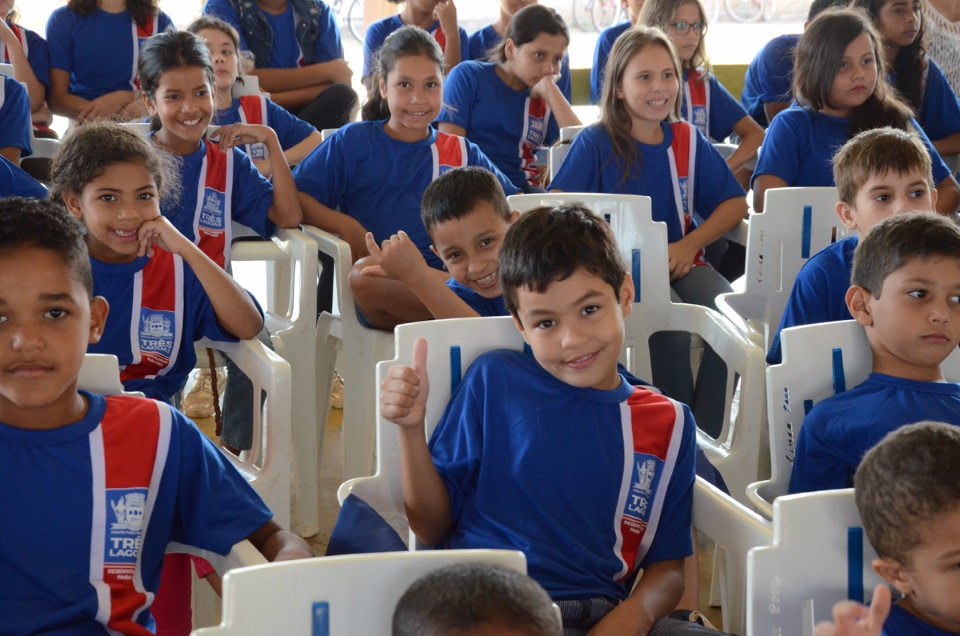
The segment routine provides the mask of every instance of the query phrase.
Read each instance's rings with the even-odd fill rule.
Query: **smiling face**
[[[209,28],[198,31],[197,35],[203,40],[210,54],[214,69],[215,79],[215,87],[218,92],[230,92],[239,74],[239,59],[232,38],[221,30]]]
[[[439,223],[431,229],[432,249],[444,263],[449,273],[456,281],[486,298],[495,298],[502,295],[499,272],[499,253],[505,233],[518,214],[514,212],[510,220],[505,220],[489,202],[481,201],[470,213],[458,219],[452,219]]]
[[[161,75],[153,99],[143,96],[150,115],[159,117],[162,127],[156,134],[156,139],[174,153],[182,156],[196,151],[211,119],[215,108],[212,91],[206,69],[196,66],[182,66],[167,70]]]
[[[679,91],[679,79],[672,57],[667,49],[658,44],[648,44],[635,54],[626,65],[621,81],[616,90],[616,98],[621,100],[632,121],[634,133],[641,129],[658,129],[661,122],[667,118],[673,110]]]
[[[430,133],[430,125],[439,113],[442,100],[442,72],[438,65],[427,55],[411,55],[398,58],[385,79],[381,78],[379,84],[380,96],[387,101],[390,112],[390,118],[386,126],[387,133],[392,137],[406,141],[414,141],[426,138]]]
[[[542,31],[536,38],[522,45],[517,46],[513,40],[508,39],[504,49],[506,61],[502,66],[507,72],[516,77],[518,81],[528,88],[532,87],[544,77],[550,75],[559,75],[562,62],[568,43],[567,39],[561,34],[553,35]]]
[[[889,0],[880,9],[876,17],[876,22],[884,40],[885,44],[900,48],[911,45],[916,38],[921,24],[921,5],[919,0]]]
[[[883,220],[895,214],[910,211],[934,211],[937,198],[937,190],[932,187],[927,176],[919,168],[905,173],[893,171],[872,175],[858,190],[853,205],[849,205],[841,201],[837,205],[837,211],[845,227],[857,230],[862,236]]]
[[[867,33],[863,32],[847,46],[830,90],[827,104],[821,111],[829,115],[844,117],[849,116],[852,110],[862,105],[873,93],[877,81],[876,54],[872,41]]]
[[[617,364],[624,340],[624,318],[632,312],[633,284],[629,275],[617,292],[603,279],[583,269],[577,269],[569,278],[553,282],[541,293],[525,287],[516,289],[517,313],[514,321],[539,364],[549,373],[566,384],[581,388],[612,390],[620,386]]]

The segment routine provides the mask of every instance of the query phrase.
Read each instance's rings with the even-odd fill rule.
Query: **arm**
[[[859,603],[852,601],[842,601],[834,605],[833,610],[834,623],[825,622],[817,624],[815,628],[815,636],[882,636],[882,628],[891,608],[891,593],[888,587],[884,585],[878,585],[874,591],[871,603],[869,608]]]
[[[50,67],[50,85],[49,104],[55,114],[76,120],[78,112],[88,104],[88,100],[69,93],[70,72]]]
[[[432,545],[439,543],[448,537],[453,527],[449,493],[434,464],[426,442],[424,418],[429,387],[426,366],[427,342],[421,337],[414,345],[413,357],[414,367],[393,366],[389,370],[380,392],[381,416],[399,426],[401,455],[401,481],[405,508],[410,526],[420,540]]]
[[[726,161],[734,173],[741,168],[750,160],[756,157],[759,148],[764,138],[764,129],[751,117],[747,115],[734,124],[733,129],[735,133],[741,137],[741,142],[732,155]]]
[[[753,207],[756,212],[763,212],[764,196],[767,189],[787,187],[790,185],[781,178],[771,174],[762,174],[755,177],[753,183]]]
[[[438,126],[439,131],[442,132],[459,136],[466,137],[466,129],[458,125],[452,123],[446,122],[441,122]]]
[[[292,166],[299,164],[314,148],[320,144],[322,140],[322,136],[319,131],[313,130],[305,139],[293,146],[283,152],[287,165]]]
[[[930,140],[933,146],[942,157],[960,154],[960,131],[958,131],[945,137],[935,140]]]
[[[21,44],[12,30],[4,20],[0,20],[0,41],[4,44],[14,70],[14,79],[26,85],[29,96],[31,113],[37,111],[44,102],[46,90],[35,74],[24,52]]]
[[[699,251],[725,234],[738,224],[747,215],[747,208],[745,196],[738,196],[726,200],[719,204],[709,217],[696,229],[677,241],[668,245],[668,252],[671,280],[675,280],[686,275],[692,267],[694,259]]]
[[[681,597],[684,584],[683,559],[677,559],[652,563],[644,571],[641,579],[629,597],[608,614],[590,631],[588,636],[617,636],[621,635],[638,636],[646,636],[657,620],[672,611]]]
[[[446,40],[444,48],[445,73],[449,73],[455,66],[461,62],[461,42],[457,19],[457,10],[453,0],[440,0],[434,10],[434,18],[439,20]]]
[[[960,186],[953,175],[951,175],[937,184],[938,197],[936,205],[937,212],[944,215],[952,215],[957,211],[960,206]]]
[[[542,78],[531,90],[531,97],[543,97],[549,106],[556,121],[559,128],[570,126],[580,126],[582,123],[574,112],[572,108],[565,98],[557,85],[553,76],[547,75]]]
[[[314,557],[313,551],[303,539],[281,528],[275,521],[270,520],[247,538],[268,561],[273,562],[310,558]]]
[[[360,223],[350,216],[331,209],[310,195],[300,191],[298,195],[303,215],[303,221],[308,224],[313,225],[325,231],[338,235],[350,245],[354,263],[360,258],[368,255],[365,238],[367,231]]]
[[[338,58],[323,62],[317,63],[298,68],[267,68],[255,69],[252,73],[258,77],[261,87],[271,93],[271,98],[279,104],[274,93],[281,93],[339,82],[350,83],[353,73],[345,60]]]

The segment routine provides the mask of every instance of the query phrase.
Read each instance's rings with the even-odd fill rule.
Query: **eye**
[[[927,195],[927,191],[924,189],[919,189],[911,192],[909,195],[911,198],[915,198],[919,199],[924,197]]]
[[[484,248],[488,247],[492,245],[496,242],[496,239],[492,238],[486,238],[481,240],[480,245],[483,249]]]
[[[426,87],[431,90],[439,88],[440,84],[438,82],[434,81],[430,81],[426,83]]]
[[[637,76],[637,78],[641,81],[647,81],[650,79],[650,75],[646,73],[642,73]]]
[[[154,193],[150,192],[143,192],[138,195],[138,199],[143,200],[151,200],[155,198],[155,197]]]
[[[863,61],[863,65],[866,66],[870,66],[874,64],[874,58],[870,57],[869,58],[865,58]]]
[[[600,310],[600,306],[596,305],[589,305],[584,307],[582,311],[583,315],[590,315],[594,314]]]
[[[49,318],[56,320],[59,320],[66,317],[68,313],[65,309],[59,308],[53,308],[44,312],[44,317]]]
[[[675,73],[672,71],[667,71],[662,74],[663,79],[672,79],[675,77]]]
[[[537,51],[533,53],[534,58],[538,60],[542,59],[544,57],[544,53],[540,51]]]
[[[849,63],[845,60],[840,63],[839,68],[840,70],[844,70],[848,68],[849,67]]]
[[[913,298],[920,299],[926,298],[928,295],[928,291],[921,289],[916,289],[907,291],[907,295]]]
[[[168,93],[164,95],[164,99],[170,101],[174,101],[179,99],[179,94],[175,93]]]
[[[447,260],[452,262],[457,260],[461,258],[463,254],[459,251],[454,251],[447,254]]]
[[[889,201],[891,197],[890,196],[889,194],[879,194],[875,196],[874,195],[874,200],[881,203]]]
[[[535,328],[540,329],[548,329],[552,327],[556,324],[554,320],[545,320],[538,322],[535,326]]]
[[[410,83],[407,81],[399,81],[397,84],[398,87],[402,89],[407,89],[410,87]]]
[[[202,89],[197,91],[195,95],[198,97],[206,97],[209,93],[210,92],[206,89]]]
[[[106,202],[113,202],[117,200],[117,196],[110,194],[104,194],[99,196],[99,200]]]

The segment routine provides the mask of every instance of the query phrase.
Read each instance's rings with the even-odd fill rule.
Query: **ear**
[[[442,258],[438,251],[433,244],[430,244],[429,247],[433,254],[435,255],[442,260]]]
[[[846,304],[852,316],[861,324],[865,326],[873,326],[872,309],[869,304],[873,297],[868,291],[858,285],[853,285],[847,291],[845,298]]]
[[[88,344],[94,344],[99,342],[102,336],[105,326],[106,319],[109,312],[109,305],[106,299],[101,296],[96,296],[91,300],[90,307],[90,331]]]
[[[509,61],[513,60],[516,54],[517,47],[513,39],[508,38],[505,42],[504,51],[505,58]]]
[[[873,560],[871,564],[875,572],[886,581],[897,589],[902,595],[906,596],[912,592],[912,584],[906,568],[896,560],[889,558],[878,558]]]
[[[82,220],[83,216],[80,201],[81,198],[79,194],[71,192],[64,192],[62,195],[62,199],[68,211],[75,217]]]
[[[386,83],[384,78],[378,75],[378,87],[380,96],[383,100],[387,100],[387,90]]]
[[[627,274],[620,288],[620,301],[623,317],[628,317],[632,312],[635,295],[634,283],[631,275]]]
[[[618,99],[623,99],[624,95],[622,86],[622,82],[618,83],[615,89],[615,97]]]
[[[518,330],[524,339],[529,344],[527,339],[527,335],[523,326],[517,315],[511,313],[511,317],[515,326]]]
[[[858,229],[856,221],[853,215],[854,207],[843,201],[839,201],[836,205],[836,211],[843,225],[847,228],[852,230],[856,230]]]
[[[939,191],[938,191],[936,187],[932,187],[930,192],[932,205],[935,206],[938,200]]]
[[[141,96],[141,100],[147,110],[148,114],[152,117],[157,115],[157,109],[154,100],[149,97],[146,92],[141,91],[140,96]]]
[[[510,215],[509,220],[509,224],[514,224],[518,219],[520,215],[521,214],[519,210],[513,210]]]

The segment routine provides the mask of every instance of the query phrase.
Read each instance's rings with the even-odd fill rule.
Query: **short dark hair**
[[[70,215],[64,207],[49,200],[18,197],[0,198],[0,254],[8,254],[19,249],[32,247],[46,250],[59,255],[92,299],[93,293],[93,284],[90,260],[83,236],[85,231],[80,221]]]
[[[560,13],[548,6],[537,4],[531,4],[519,10],[513,15],[501,40],[491,48],[487,55],[488,60],[498,63],[502,63],[506,61],[505,47],[508,40],[513,41],[514,45],[518,47],[533,41],[542,33],[563,36],[569,46],[570,38],[569,31]]]
[[[841,8],[849,5],[849,0],[814,0],[811,4],[808,12],[807,21],[811,21],[818,15],[824,11],[831,8],[837,7]]]
[[[617,242],[609,224],[582,204],[570,203],[554,207],[544,206],[522,214],[507,232],[500,253],[500,273],[504,299],[508,311],[519,320],[517,298],[517,288],[524,287],[541,294],[552,282],[568,279],[579,267],[609,283],[618,297],[626,275],[618,250]]]
[[[960,503],[960,429],[953,425],[928,421],[902,427],[890,433],[864,456],[855,474],[855,498],[867,536],[880,557],[891,558],[904,565],[909,565],[910,553],[924,542],[926,525],[943,513],[953,511]]]
[[[883,283],[887,276],[904,266],[909,261],[916,258],[946,257],[960,259],[960,227],[952,219],[928,212],[896,214],[882,221],[861,238],[854,256],[851,284],[861,287],[876,299],[880,297]]]
[[[490,171],[477,166],[467,166],[453,169],[434,180],[425,190],[421,202],[421,219],[432,241],[432,230],[441,223],[466,217],[481,203],[488,203],[504,220],[509,222],[511,210],[501,185]]]
[[[545,590],[533,579],[513,570],[482,563],[461,563],[436,570],[414,582],[401,597],[393,614],[392,636],[440,636],[465,633],[480,626],[509,627],[522,630],[530,636],[561,636],[562,625]]]
[[[833,158],[833,173],[841,201],[853,205],[858,192],[871,177],[888,173],[904,175],[914,170],[921,172],[927,180],[929,188],[934,189],[931,158],[917,133],[890,127],[884,127],[862,131],[844,144]]]

